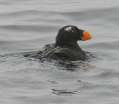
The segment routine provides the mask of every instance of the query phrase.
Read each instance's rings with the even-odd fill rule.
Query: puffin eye
[[[64,29],[66,30],[65,31],[71,32],[75,32],[74,31],[72,27],[68,27]]]

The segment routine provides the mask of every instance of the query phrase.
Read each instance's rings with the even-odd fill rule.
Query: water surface
[[[101,1],[97,0],[69,0],[42,0],[44,1],[38,0],[0,0],[0,64],[0,103],[3,104],[80,104],[118,104],[119,100],[119,82],[119,51],[119,34],[119,12],[119,0],[105,0]],[[69,70],[68,72],[69,67],[65,67],[57,64],[53,62],[39,62],[38,60],[25,58],[22,53],[34,51],[39,50],[46,44],[54,42],[58,29],[63,26],[70,24],[75,25],[90,32],[93,37],[91,41],[85,42],[79,42],[80,46],[85,50],[90,52],[96,56],[96,58],[92,58],[90,61],[84,62],[77,61],[73,63],[78,67],[72,67],[73,71]]]

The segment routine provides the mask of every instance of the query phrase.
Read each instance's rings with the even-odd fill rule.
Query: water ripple
[[[54,30],[56,27],[54,26],[48,25],[42,26],[44,25],[4,25],[0,26],[1,29],[11,30],[20,31],[30,31],[28,32],[32,31],[33,33],[33,31],[38,32],[45,32],[46,30],[50,32]]]

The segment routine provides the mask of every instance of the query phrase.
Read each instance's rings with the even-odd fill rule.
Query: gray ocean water
[[[119,102],[119,0],[0,0],[0,104],[118,104]],[[92,35],[92,40],[85,42],[79,42],[81,48],[94,54],[95,58],[93,58],[87,62],[73,62],[79,67],[73,67],[74,71],[66,70],[66,67],[57,65],[52,62],[39,62],[38,60],[25,58],[22,53],[25,52],[30,52],[39,50],[46,44],[54,42],[58,29],[63,26],[70,24],[75,25],[85,30],[89,31]]]

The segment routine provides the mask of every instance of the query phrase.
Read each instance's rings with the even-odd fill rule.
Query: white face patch
[[[73,31],[72,27],[68,26],[70,27],[65,28],[65,31],[72,32],[73,32]]]

